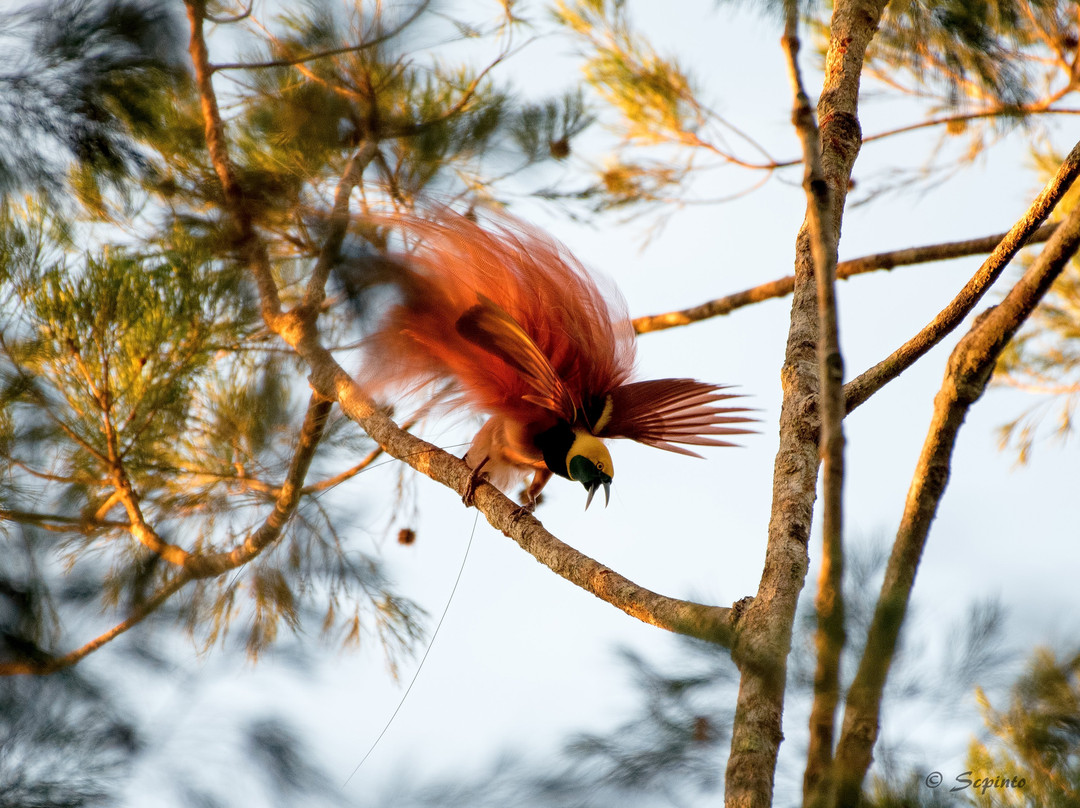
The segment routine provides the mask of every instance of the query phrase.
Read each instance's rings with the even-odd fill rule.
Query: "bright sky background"
[[[547,754],[571,732],[615,727],[633,709],[634,694],[613,650],[626,643],[656,662],[671,657],[676,647],[670,635],[637,621],[557,577],[480,519],[455,598],[419,678],[386,735],[345,789],[360,802],[397,779],[479,774],[506,748]],[[695,460],[621,441],[610,447],[618,469],[610,507],[582,512],[585,495],[580,486],[553,480],[537,515],[555,535],[636,582],[661,593],[725,605],[756,592],[764,555],[781,394],[779,380],[791,301],[782,298],[693,326],[644,336],[639,341],[640,378],[685,376],[739,385],[760,412],[760,434],[745,437],[744,448],[706,450],[707,460]],[[995,430],[1030,402],[1024,395],[994,389],[974,409],[961,434],[949,483],[915,587],[917,635],[939,654],[954,623],[976,597],[999,596],[1009,610],[1009,645],[1001,651],[1020,662],[1035,643],[1074,639],[1080,624],[1075,578],[1080,562],[1075,496],[1080,464],[1074,445],[1040,447],[1031,466],[1016,468],[1012,455],[997,451]],[[640,248],[649,217],[624,225],[611,216],[582,227],[535,203],[515,210],[567,243],[586,265],[615,279],[634,316],[681,308],[789,274],[805,198],[795,172],[736,202],[680,210],[645,250]],[[797,156],[798,144],[789,123],[791,104],[775,22],[706,3],[672,6],[637,2],[633,14],[661,52],[677,52],[716,109],[783,158]],[[344,782],[382,730],[415,671],[415,660],[393,682],[374,646],[365,652],[330,653],[318,672],[297,681],[269,655],[256,669],[238,664],[229,682],[200,695],[197,714],[212,714],[245,699],[289,705],[317,742],[326,767]],[[1040,183],[1026,167],[1023,137],[1012,136],[954,180],[923,195],[901,193],[846,213],[840,257],[1003,232],[1026,207]],[[893,536],[952,339],[863,406],[847,421],[846,525],[849,541]],[[935,315],[979,264],[976,258],[863,276],[839,285],[842,342],[848,379],[881,359]],[[429,609],[432,628],[447,603],[476,517],[447,489],[420,478],[416,545],[405,547],[376,532],[370,536],[402,591]],[[957,773],[977,719],[944,733],[933,715],[905,713],[891,737],[903,737],[948,779]],[[539,43],[513,62],[520,87],[556,90],[581,81],[565,40]],[[866,146],[854,172],[857,182],[888,165],[919,166],[940,132],[905,136]],[[397,471],[386,464],[357,479],[346,494],[371,504],[359,531],[385,523]],[[910,105],[866,100],[861,115],[866,134],[914,120]],[[433,425],[426,437],[442,445],[467,443],[477,425],[448,418]],[[720,170],[701,195],[721,195],[747,184],[747,176]],[[784,754],[796,757],[806,721],[801,712],[789,716]],[[186,691],[163,689],[151,698],[154,708],[170,713]],[[780,780],[776,806],[796,803],[798,783]],[[809,89],[821,87],[811,47],[803,50]],[[1071,145],[1067,127],[1054,136],[1059,149]],[[811,554],[820,554],[816,529]],[[221,664],[211,658],[206,675]]]

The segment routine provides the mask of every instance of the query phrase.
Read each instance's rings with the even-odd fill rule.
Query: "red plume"
[[[549,418],[553,412],[569,421],[587,399],[605,395],[628,379],[634,364],[634,335],[621,298],[605,299],[593,279],[565,248],[544,234],[508,217],[501,217],[489,231],[467,218],[445,210],[436,220],[399,216],[389,220],[417,239],[416,249],[401,261],[401,273],[396,282],[404,298],[392,308],[368,344],[368,355],[379,364],[376,384],[395,383],[417,384],[449,377],[457,380],[470,404],[485,412],[508,414],[527,420]],[[520,339],[507,332],[507,349],[496,354],[475,332],[479,320],[485,334],[520,327]],[[523,367],[518,366],[516,346],[532,344],[540,353]],[[551,399],[555,407],[535,402],[538,398]]]
[[[530,493],[533,497],[553,473],[570,477],[568,461],[577,436],[623,437],[675,452],[695,454],[672,444],[731,446],[713,436],[747,432],[729,424],[746,422],[742,409],[717,407],[717,402],[734,397],[718,387],[688,379],[667,379],[626,384],[634,366],[634,335],[621,298],[614,291],[606,297],[572,254],[551,238],[509,217],[498,217],[488,230],[469,218],[444,210],[429,219],[407,216],[382,217],[379,223],[401,227],[414,246],[410,253],[392,260],[392,279],[401,294],[366,344],[368,387],[374,391],[392,385],[415,388],[427,382],[449,379],[457,383],[466,404],[491,416],[476,437],[466,459],[504,484],[509,472],[536,471]],[[577,477],[592,492],[610,478],[605,451],[594,439],[595,450],[573,449],[598,466],[587,480]]]

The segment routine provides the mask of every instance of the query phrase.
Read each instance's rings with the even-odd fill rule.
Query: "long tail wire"
[[[378,745],[394,721],[404,704],[417,680],[434,644],[458,588],[474,539],[478,522],[479,512],[474,516],[474,522],[460,567],[445,606],[436,625],[429,642],[409,683],[397,705],[384,726],[361,760],[342,784],[342,789],[346,786],[362,767]]]

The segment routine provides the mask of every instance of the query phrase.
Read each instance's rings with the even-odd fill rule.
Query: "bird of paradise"
[[[747,433],[745,408],[718,405],[735,397],[720,386],[681,377],[632,382],[635,353],[634,332],[621,297],[613,290],[607,296],[565,247],[543,233],[507,216],[497,216],[488,227],[444,208],[427,218],[411,215],[386,216],[381,223],[399,226],[417,242],[415,251],[390,257],[388,278],[400,293],[367,341],[367,355],[377,367],[369,374],[374,388],[451,381],[466,406],[489,415],[464,457],[468,464],[502,490],[532,474],[524,499],[530,506],[553,475],[580,482],[588,493],[586,509],[601,486],[607,500],[615,469],[605,439],[626,438],[669,451],[701,457],[683,446],[733,446],[718,437]]]

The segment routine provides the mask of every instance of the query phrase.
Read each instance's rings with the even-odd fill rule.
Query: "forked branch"
[[[847,411],[851,412],[883,386],[897,377],[937,344],[963,321],[1020,250],[1027,244],[1080,174],[1080,141],[1062,163],[1054,177],[1050,180],[1025,213],[1008,232],[954,299],[926,326],[886,358],[845,385],[844,391]]]
[[[741,617],[733,655],[741,675],[726,776],[726,805],[741,808],[765,808],[773,803],[773,783],[782,731],[786,671],[798,598],[805,579],[819,459],[818,311],[810,223],[806,220],[796,240],[795,276],[790,325],[782,374],[784,398],[780,416],[780,444],[774,464],[772,507],[764,567],[757,597]],[[834,3],[824,85],[816,108],[820,129],[822,175],[833,197],[824,225],[830,239],[838,239],[845,196],[862,137],[858,119],[858,94],[864,56],[885,5],[885,0],[839,0]]]
[[[952,452],[961,426],[970,408],[984,392],[999,355],[1080,247],[1080,207],[1072,211],[1036,259],[1000,304],[981,314],[951,354],[942,385],[936,397],[930,427],[915,470],[860,664],[848,693],[841,737],[836,751],[837,807],[856,804],[878,734],[882,694],[931,524],[948,481]]]

